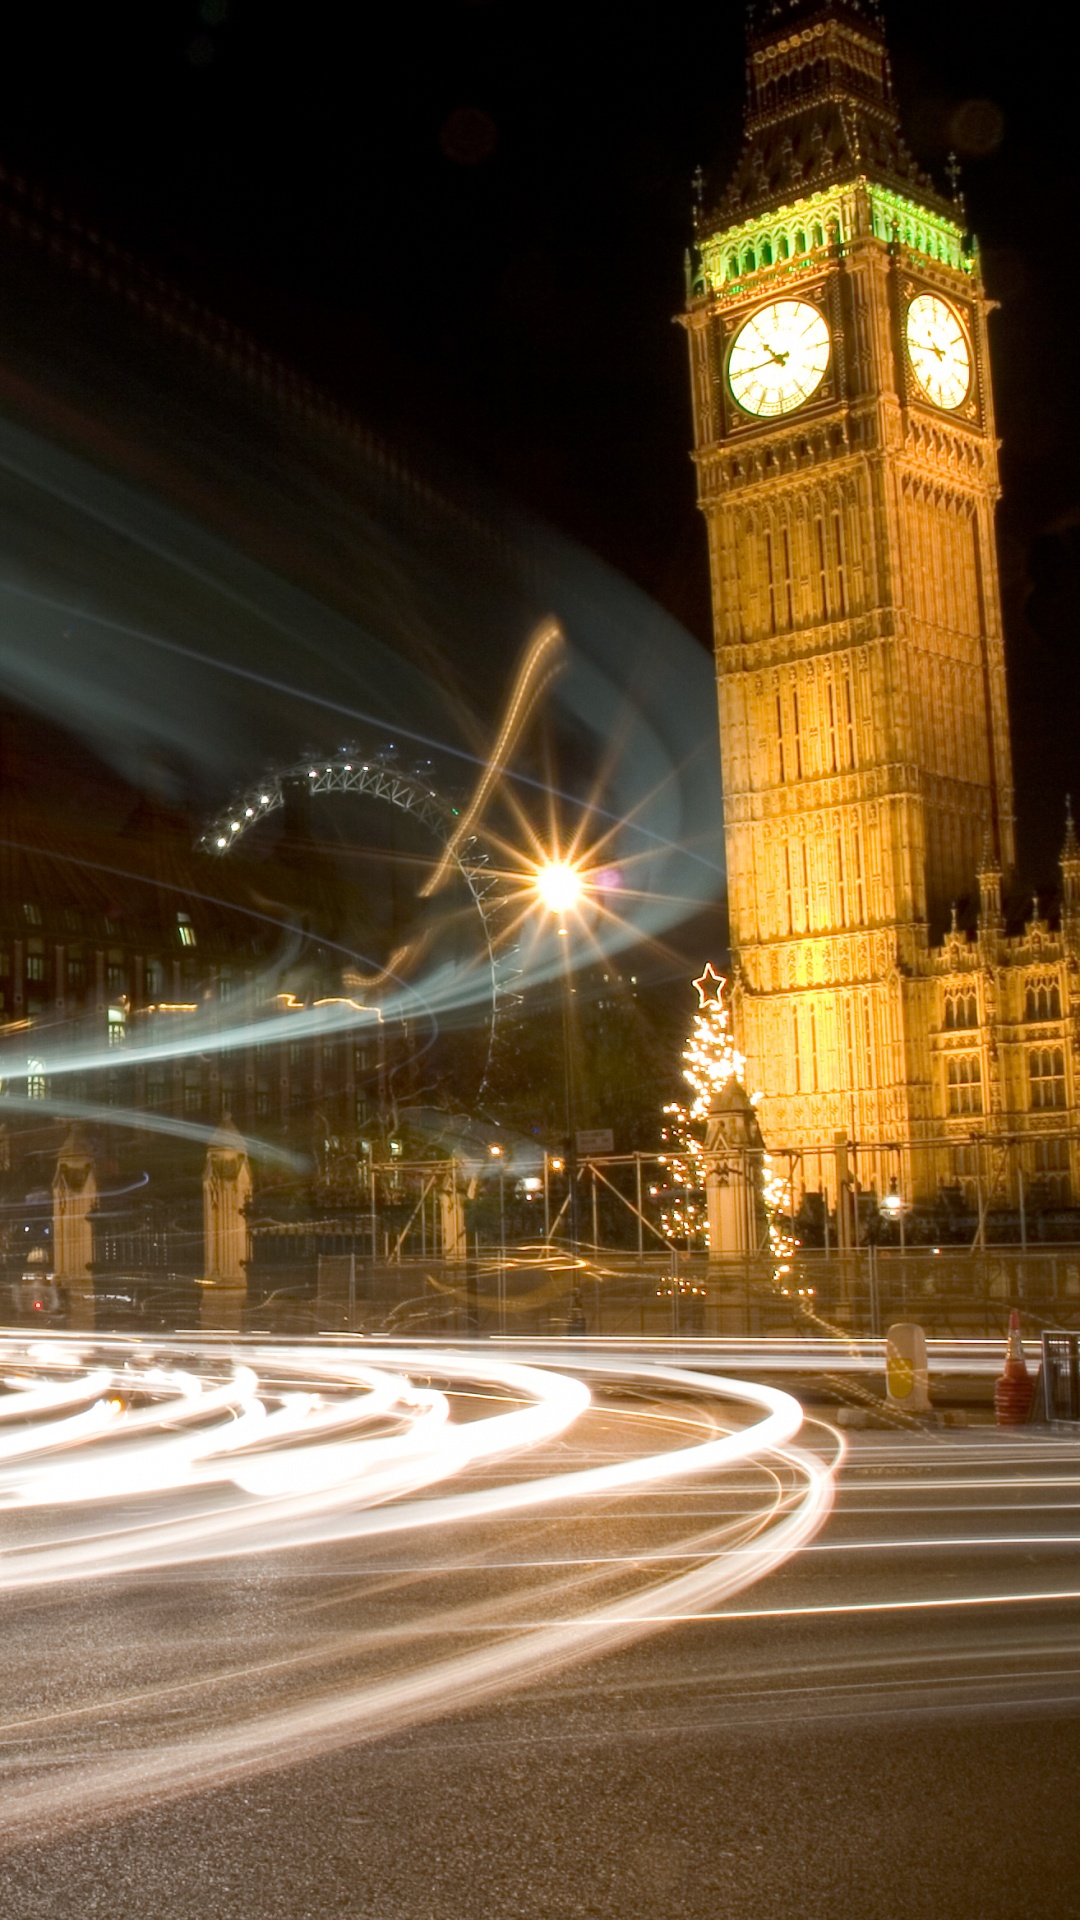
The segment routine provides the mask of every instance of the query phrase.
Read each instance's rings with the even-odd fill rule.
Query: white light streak
[[[602,1653],[666,1622],[717,1608],[809,1543],[831,1506],[834,1467],[791,1446],[803,1419],[797,1403],[779,1389],[608,1357],[589,1365],[588,1375],[615,1386],[647,1383],[679,1398],[650,1423],[646,1408],[629,1416],[635,1437],[693,1432],[692,1442],[639,1453],[610,1442],[584,1449],[588,1465],[552,1470],[563,1456],[543,1452],[590,1408],[590,1388],[578,1377],[496,1354],[384,1348],[363,1352],[244,1344],[233,1356],[217,1344],[83,1339],[0,1343],[0,1361],[22,1381],[33,1369],[55,1377],[10,1390],[19,1410],[38,1395],[35,1415],[17,1429],[28,1444],[20,1457],[0,1462],[0,1504],[18,1502],[23,1514],[17,1546],[0,1556],[0,1590],[20,1591],[293,1548],[454,1530],[477,1528],[525,1514],[758,1465],[758,1496],[732,1515],[695,1517],[685,1569],[656,1578],[661,1557],[650,1551],[614,1563],[637,1587],[610,1604],[580,1604],[578,1586],[604,1570],[602,1561],[539,1563],[563,1585],[544,1589],[546,1618],[532,1626],[478,1611],[472,1625],[456,1614],[406,1629],[406,1638],[472,1635],[470,1650],[381,1672],[354,1685],[232,1719],[218,1714],[175,1740],[163,1734],[60,1765],[26,1785],[16,1778],[0,1807],[0,1832],[10,1841],[50,1820],[81,1821],[289,1763],[476,1703],[571,1661]],[[121,1402],[100,1436],[72,1425],[107,1402],[95,1397],[80,1415],[65,1408],[103,1390]],[[732,1399],[759,1413],[757,1421],[730,1431],[722,1422]],[[469,1418],[454,1417],[457,1392],[469,1393]],[[382,1635],[388,1649],[402,1637],[391,1628]]]

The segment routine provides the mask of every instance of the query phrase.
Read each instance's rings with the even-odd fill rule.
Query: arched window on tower
[[[944,1025],[946,1030],[963,1030],[977,1028],[979,1024],[977,996],[973,993],[965,992],[950,992],[945,996]]]
[[[800,255],[806,252],[807,248],[807,243],[805,231],[797,229],[794,238],[794,247],[796,255]]]
[[[957,1055],[949,1058],[947,1065],[947,1110],[950,1115],[977,1114],[982,1112],[981,1065],[978,1055]]]
[[[1032,1110],[1060,1110],[1066,1107],[1066,1088],[1063,1050],[1059,1048],[1044,1048],[1035,1050],[1029,1056],[1029,1081]]]
[[[1060,991],[1056,982],[1051,984],[1029,985],[1026,991],[1025,1010],[1025,1019],[1030,1022],[1043,1022],[1061,1019],[1061,1008]]]

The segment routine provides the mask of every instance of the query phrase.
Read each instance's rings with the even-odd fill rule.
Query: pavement
[[[310,1743],[298,1765],[284,1746],[271,1768],[211,1784],[194,1769],[182,1795],[155,1804],[150,1786],[110,1816],[79,1819],[80,1791],[118,1753],[190,1746],[286,1707],[325,1717],[336,1696],[387,1661],[396,1675],[459,1651],[481,1609],[498,1632],[564,1608],[568,1594],[629,1591],[693,1559],[694,1544],[724,1525],[747,1532],[786,1476],[757,1465],[556,1513],[512,1518],[423,1550],[408,1540],[239,1559],[5,1597],[0,1795],[34,1780],[52,1810],[56,1779],[71,1785],[40,1831],[22,1829],[0,1858],[2,1920],[228,1916],[230,1920],[571,1920],[746,1920],[1080,1916],[1080,1828],[1074,1802],[1080,1747],[1080,1438],[983,1430],[850,1435],[832,1518],[796,1557],[707,1616],[665,1625],[606,1654],[553,1663],[527,1685],[459,1711],[445,1695],[399,1731],[344,1745]],[[668,1402],[599,1406],[562,1447],[567,1465],[610,1457],[614,1443],[662,1445]],[[827,1428],[810,1426],[801,1438],[827,1456],[838,1443]]]

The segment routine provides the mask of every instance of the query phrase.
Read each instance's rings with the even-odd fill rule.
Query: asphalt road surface
[[[513,1381],[441,1376],[429,1357],[414,1404],[381,1413],[374,1437],[396,1436],[404,1477],[359,1522],[320,1456],[320,1432],[304,1431],[272,1488],[263,1482],[268,1442],[239,1470],[252,1486],[179,1480],[175,1440],[214,1425],[175,1384],[117,1390],[104,1442],[94,1438],[101,1383],[54,1416],[91,1425],[30,1444],[31,1416],[11,1420],[6,1504],[0,1509],[3,1699],[0,1715],[0,1914],[3,1920],[215,1916],[238,1920],[570,1920],[772,1920],[772,1916],[1080,1916],[1080,1445],[1068,1436],[984,1431],[855,1434],[831,1484],[839,1437],[823,1425],[724,1457],[707,1453],[776,1414],[685,1383],[598,1375],[587,1411],[553,1402],[547,1428],[516,1453],[455,1455],[438,1486],[414,1468],[443,1391],[459,1429],[475,1430],[527,1403]],[[300,1358],[261,1394],[285,1424],[312,1417]],[[343,1387],[324,1382],[316,1420],[338,1409],[333,1445],[349,1437]],[[597,1481],[531,1504],[522,1487],[585,1472]],[[425,1501],[430,1525],[405,1528],[388,1519],[408,1500]],[[707,1450],[676,1472],[654,1474],[648,1463],[686,1448]],[[191,1352],[191,1369],[213,1391],[224,1362]],[[174,1449],[146,1473],[147,1437]],[[88,1463],[99,1484],[58,1481]]]

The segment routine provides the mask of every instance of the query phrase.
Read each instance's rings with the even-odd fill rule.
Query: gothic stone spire
[[[904,141],[896,105],[880,0],[752,0],[748,12],[748,88],[745,143],[736,170],[717,208],[701,222],[706,227],[738,220],[760,209],[864,174],[897,191],[916,196],[940,213],[953,214],[954,208],[919,167]]]

